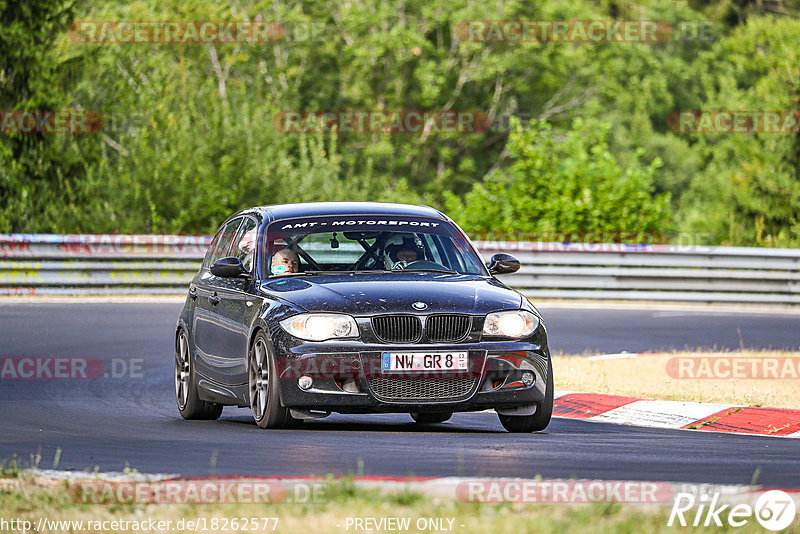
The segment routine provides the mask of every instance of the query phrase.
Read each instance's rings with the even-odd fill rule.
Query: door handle
[[[215,292],[212,297],[209,298],[209,302],[213,305],[215,306],[220,303],[220,299],[217,293]]]
[[[198,298],[198,293],[196,287],[192,285],[190,288],[188,293],[189,297],[195,300]]]

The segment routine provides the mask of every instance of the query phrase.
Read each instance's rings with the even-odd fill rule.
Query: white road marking
[[[632,359],[638,358],[641,354],[637,353],[619,352],[621,353],[616,353],[597,355],[588,357],[587,360],[593,361],[604,360]]]
[[[725,404],[648,400],[640,400],[592,417],[591,420],[621,424],[662,428],[679,428],[691,424],[720,411],[734,406]]]

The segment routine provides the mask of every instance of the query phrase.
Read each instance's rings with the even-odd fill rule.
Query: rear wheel
[[[186,332],[181,329],[176,341],[175,376],[175,388],[176,398],[180,414],[186,420],[213,420],[219,418],[223,409],[222,405],[201,400],[198,395],[197,388],[197,382]]]
[[[548,363],[547,381],[544,400],[538,405],[534,414],[529,416],[513,416],[499,415],[500,422],[507,431],[515,433],[526,433],[544,430],[549,424],[552,416],[554,396],[554,391],[552,365],[552,359]]]
[[[437,413],[418,413],[412,412],[410,415],[414,421],[420,424],[433,424],[445,422],[451,418],[453,414],[449,412]]]
[[[249,360],[249,379],[250,405],[255,421],[260,428],[278,428],[284,426],[294,426],[296,420],[290,416],[288,408],[281,407],[277,375],[275,371],[274,362],[267,339],[263,332],[258,332],[251,348]]]

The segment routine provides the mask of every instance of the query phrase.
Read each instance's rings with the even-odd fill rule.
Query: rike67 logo
[[[788,527],[794,520],[796,513],[796,506],[791,496],[781,490],[771,490],[760,495],[754,506],[747,504],[719,504],[720,493],[714,493],[712,498],[705,494],[699,496],[689,493],[677,493],[668,522],[668,526],[673,526],[676,522],[682,526],[722,526],[726,524],[733,527],[741,527],[745,525],[754,517],[759,524],[764,528],[771,531],[779,531]],[[696,506],[696,511],[691,512]]]

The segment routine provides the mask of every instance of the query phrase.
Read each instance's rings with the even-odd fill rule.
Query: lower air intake
[[[410,401],[425,400],[457,400],[468,396],[475,386],[477,381],[475,378],[374,378],[369,381],[374,395],[381,400],[396,401],[406,400]]]

